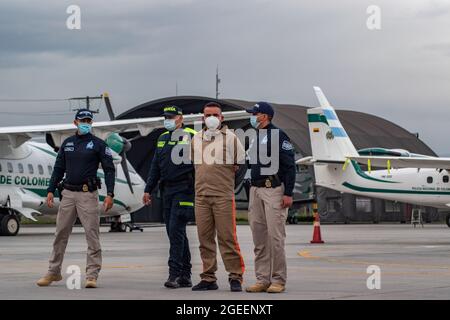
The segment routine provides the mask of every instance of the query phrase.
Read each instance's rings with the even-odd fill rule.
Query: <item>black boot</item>
[[[192,287],[192,282],[190,277],[186,276],[180,276],[177,280],[178,283],[180,287]]]
[[[214,282],[208,282],[203,280],[191,289],[194,291],[202,291],[213,290],[217,290],[218,288],[217,284],[214,280]]]
[[[166,288],[175,289],[180,287],[179,283],[177,281],[178,278],[175,276],[169,276],[168,280],[164,283],[164,285]]]
[[[230,290],[233,292],[241,292],[242,290],[242,288],[241,281],[240,281],[236,279],[232,279],[229,281],[230,285]]]

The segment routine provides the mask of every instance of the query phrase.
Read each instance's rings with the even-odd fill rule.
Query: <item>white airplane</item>
[[[314,165],[315,179],[317,185],[347,193],[408,203],[423,206],[450,209],[450,183],[449,178],[450,158],[441,158],[409,153],[405,150],[374,148],[357,151],[338,118],[334,109],[330,104],[320,88],[314,87],[315,92],[321,106],[307,110],[312,156],[297,160],[297,164]],[[367,165],[368,171],[362,171],[360,164]],[[386,170],[371,170],[372,167],[387,168]]]
[[[61,125],[43,125],[0,128],[0,235],[14,236],[18,233],[20,226],[20,215],[35,221],[33,214],[57,214],[59,200],[55,196],[55,205],[53,209],[48,208],[45,202],[49,182],[57,154],[52,147],[59,147],[66,138],[74,134],[76,127],[72,124],[63,124]],[[129,220],[129,214],[143,207],[142,200],[145,183],[133,169],[126,159],[126,153],[131,146],[130,142],[121,137],[118,133],[137,131],[141,137],[146,136],[155,129],[163,127],[164,117],[153,117],[149,118],[93,122],[93,134],[100,138],[105,140],[114,153],[114,162],[116,166],[116,180],[114,204],[112,209],[106,213],[102,210],[102,203],[105,197],[106,191],[105,186],[99,191],[99,212],[101,216],[125,216],[127,219],[121,219],[120,228],[124,226],[122,222]],[[223,112],[226,120],[236,120],[248,118],[248,114],[244,111]],[[202,120],[202,114],[183,115],[185,125],[191,125]],[[52,145],[30,141],[34,137],[41,137],[47,135],[50,139]],[[104,186],[103,171],[99,169],[98,174]]]

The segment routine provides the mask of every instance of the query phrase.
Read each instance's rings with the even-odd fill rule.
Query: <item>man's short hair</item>
[[[219,108],[222,112],[222,107],[219,103],[215,102],[208,102],[208,103],[204,105],[203,110],[203,112],[206,108],[210,107],[214,107]]]

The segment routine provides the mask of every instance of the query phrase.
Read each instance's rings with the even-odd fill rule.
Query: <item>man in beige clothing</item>
[[[203,263],[203,270],[200,283],[192,288],[193,291],[218,290],[215,273],[217,269],[217,254],[216,233],[218,240],[219,248],[225,267],[229,274],[230,289],[234,292],[242,291],[242,283],[245,267],[237,239],[236,228],[236,218],[234,197],[235,175],[239,163],[243,163],[245,159],[245,151],[235,134],[222,124],[224,120],[220,105],[216,103],[208,103],[204,108],[204,119],[206,128],[196,134],[192,142],[192,157],[195,168],[195,214],[200,245],[200,252]]]
[[[48,286],[53,282],[62,280],[61,269],[65,252],[72,229],[77,217],[79,218],[84,228],[88,245],[86,275],[86,288],[96,288],[98,275],[101,269],[102,257],[99,236],[99,200],[98,189],[100,184],[96,174],[101,163],[104,172],[107,195],[104,200],[104,208],[105,212],[111,209],[113,204],[115,177],[115,168],[112,157],[112,152],[105,142],[91,133],[92,129],[93,115],[89,109],[80,109],[75,116],[74,124],[78,129],[75,134],[64,141],[58,153],[48,188],[47,205],[52,208],[54,204],[54,194],[59,183],[63,180],[62,199],[58,211],[55,237],[47,274],[37,282],[38,287]]]

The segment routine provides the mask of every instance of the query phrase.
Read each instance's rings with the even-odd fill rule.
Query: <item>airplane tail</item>
[[[309,109],[307,111],[308,121],[310,132],[310,136],[312,152],[312,156],[316,163],[342,163],[346,161],[347,157],[359,156],[357,151],[341,123],[334,109],[330,104],[320,88],[318,87],[314,87],[315,93],[320,103],[320,107]]]

